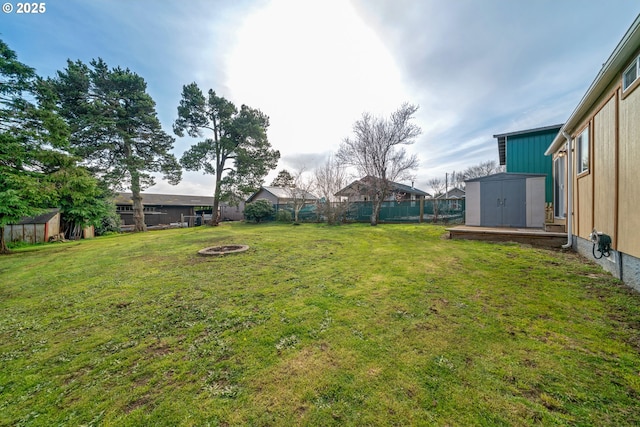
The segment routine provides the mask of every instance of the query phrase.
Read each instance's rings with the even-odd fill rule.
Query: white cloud
[[[405,101],[421,105],[415,119],[424,132],[411,149],[421,157],[416,186],[433,177],[498,157],[493,134],[560,123],[566,119],[639,10],[634,2],[619,0],[583,7],[582,0],[519,2],[500,0],[443,2],[439,0],[308,0],[262,0],[214,1],[172,2],[161,6],[150,0],[141,0],[134,5],[119,0],[97,0],[63,19],[68,23],[54,22],[54,11],[46,16],[49,26],[16,29],[38,42],[25,58],[40,70],[51,68],[49,51],[64,49],[53,70],[68,56],[87,59],[106,53],[109,64],[134,67],[147,81],[165,129],[170,132],[182,86],[195,80],[204,91],[212,88],[235,103],[257,107],[270,116],[269,140],[283,154],[279,168],[311,167],[338,147],[343,138],[350,135],[353,123],[366,111],[385,116]],[[160,182],[152,191],[209,194],[214,177],[189,172],[177,188]],[[179,138],[174,151],[178,157],[193,141]],[[47,36],[55,28],[56,37]]]
[[[236,45],[229,58],[227,84],[236,103],[244,103],[260,109],[270,116],[271,122],[269,137],[273,146],[285,153],[317,153],[337,148],[342,139],[350,134],[353,123],[366,111],[378,114],[391,112],[405,101],[411,101],[403,83],[401,73],[392,57],[373,31],[363,22],[349,3],[338,0],[315,2],[303,2],[292,0],[274,0],[248,17],[238,32]]]

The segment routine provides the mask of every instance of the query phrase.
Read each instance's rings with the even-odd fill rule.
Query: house
[[[547,148],[558,134],[563,124],[549,126],[494,135],[498,142],[499,158],[500,165],[504,165],[506,173],[524,173],[543,174],[547,177],[545,185],[545,202],[549,208],[550,213],[553,200],[553,186],[552,161],[550,157],[544,155]],[[549,221],[551,221],[551,215],[549,215]]]
[[[461,189],[457,187],[455,187],[448,190],[444,193],[437,196],[434,198],[443,199],[464,199],[466,194],[465,190]]]
[[[376,191],[376,177],[367,176],[359,180],[356,180],[337,192],[334,196],[347,198],[348,202],[372,201],[372,193]],[[413,201],[423,199],[432,196],[430,194],[416,188],[412,184],[411,186],[389,181],[389,194],[386,196],[385,201]]]
[[[465,197],[466,191],[457,187],[447,190],[445,193],[435,196],[434,199],[446,201],[446,208],[456,210],[462,209],[464,205],[462,201]]]
[[[4,238],[6,242],[17,242],[22,241],[28,243],[41,243],[46,242],[60,234],[61,216],[59,209],[52,209],[42,214],[32,217],[27,217],[23,218],[16,224],[10,224],[5,226],[4,231]]]
[[[291,203],[295,201],[303,201],[306,203],[314,203],[319,199],[310,192],[300,189],[270,186],[263,186],[256,192],[247,199],[247,203],[261,199],[269,200],[274,205],[282,205]]]
[[[631,26],[601,68],[582,98],[544,153],[553,161],[554,222],[565,226],[567,234],[567,245],[590,258],[604,255],[596,251],[590,237],[593,230],[611,236],[611,254],[596,261],[614,275],[640,291],[640,167],[640,60],[640,14]]]
[[[211,215],[214,197],[201,196],[142,193],[145,219],[146,226],[155,226],[186,222],[195,224],[198,217]],[[121,220],[121,224],[125,226],[133,224],[133,205],[131,193],[121,192],[115,199],[116,208]],[[224,220],[241,220],[243,217],[244,203],[234,207],[221,202],[220,207],[220,218]]]

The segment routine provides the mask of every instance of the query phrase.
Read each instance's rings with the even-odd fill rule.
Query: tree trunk
[[[145,222],[144,213],[143,199],[141,195],[139,175],[136,173],[131,173],[131,188],[132,194],[133,208],[134,232],[142,232],[147,231]]]
[[[3,226],[4,227],[0,227],[0,255],[4,254],[8,254],[11,253],[11,252],[6,245],[4,234],[5,227]]]
[[[378,219],[382,201],[380,200],[374,200],[372,204],[373,210],[372,209],[372,214],[370,219],[371,223],[370,225],[373,226],[377,226],[378,224]]]
[[[219,217],[218,213],[219,209],[219,203],[221,190],[222,168],[220,164],[216,171],[216,178],[213,203],[211,225],[216,226],[219,224]]]

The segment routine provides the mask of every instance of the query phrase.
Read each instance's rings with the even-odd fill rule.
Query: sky
[[[496,134],[560,124],[567,119],[640,11],[638,0],[154,0],[52,0],[44,2],[44,13],[17,14],[18,2],[2,0],[4,13],[0,13],[0,36],[22,61],[46,78],[65,68],[67,59],[88,62],[100,56],[111,67],[128,68],[145,78],[164,130],[171,135],[183,86],[195,81],[204,92],[212,89],[236,104],[258,108],[270,117],[269,142],[282,154],[277,168],[264,180],[267,186],[280,169],[311,171],[336,151],[344,138],[352,136],[352,126],[365,112],[385,117],[406,102],[420,106],[414,121],[423,132],[407,150],[417,155],[421,164],[414,173],[415,187],[429,192],[428,181],[488,160],[499,161]],[[177,187],[160,180],[146,192],[173,194],[212,195],[214,176],[186,171]],[[179,158],[197,139],[176,137],[173,153]]]

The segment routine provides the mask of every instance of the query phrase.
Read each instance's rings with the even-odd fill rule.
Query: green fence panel
[[[438,200],[428,199],[423,202],[422,213],[420,200],[410,201],[391,201],[383,202],[379,214],[379,222],[384,223],[404,222],[411,223],[425,222],[442,223],[464,223],[465,217],[465,199],[444,199]],[[353,202],[346,204],[342,202],[339,207],[345,211],[341,216],[345,222],[369,222],[373,211],[373,202]],[[299,221],[306,222],[312,222],[325,221],[323,214],[327,205],[306,204],[298,213]],[[274,205],[275,211],[288,210],[294,218],[293,206],[289,204]],[[276,216],[270,219],[274,220]]]

